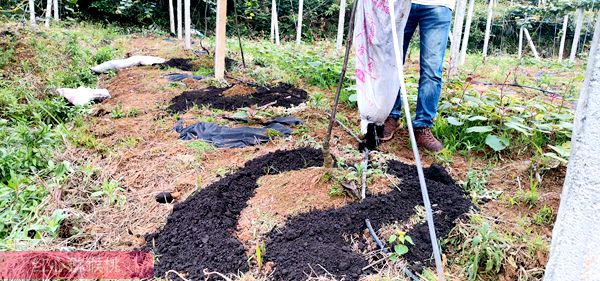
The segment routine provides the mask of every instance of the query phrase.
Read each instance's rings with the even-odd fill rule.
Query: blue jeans
[[[433,124],[433,120],[437,113],[437,107],[441,91],[442,81],[442,69],[450,28],[452,17],[452,12],[449,8],[442,6],[433,6],[417,4],[412,4],[409,16],[404,32],[404,60],[411,39],[415,31],[417,26],[419,26],[420,43],[420,76],[418,90],[418,95],[416,109],[416,116],[413,122],[413,127],[431,127]],[[395,104],[389,116],[395,119],[400,119],[402,103],[400,91],[398,92]]]

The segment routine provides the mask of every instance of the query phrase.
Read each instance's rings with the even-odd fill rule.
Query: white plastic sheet
[[[105,99],[110,98],[110,95],[107,89],[94,89],[81,87],[76,89],[64,88],[60,88],[56,91],[62,96],[66,98],[71,104],[76,105],[84,105],[89,103],[92,101],[101,101]]]
[[[105,73],[111,70],[117,70],[133,66],[144,65],[151,65],[163,63],[165,62],[165,59],[159,57],[149,56],[133,56],[126,59],[113,60],[105,62],[90,69],[97,73]]]
[[[356,79],[357,101],[361,119],[361,133],[366,134],[368,123],[383,124],[393,107],[400,88],[400,82],[398,78],[398,68],[396,64],[392,38],[391,20],[390,11],[387,0],[358,0],[357,6],[354,31],[354,45],[356,56]],[[403,46],[403,32],[410,12],[411,0],[397,0],[394,7],[396,12],[395,22],[400,46]]]

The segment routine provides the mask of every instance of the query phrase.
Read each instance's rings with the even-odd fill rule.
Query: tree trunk
[[[45,19],[45,27],[47,27],[47,29],[50,25],[51,14],[52,6],[52,0],[47,0],[46,10]]]
[[[184,0],[184,15],[185,35],[185,48],[187,49],[191,49],[191,22],[190,5],[190,1],[192,0]]]
[[[561,38],[559,49],[559,53],[558,58],[559,61],[562,61],[563,58],[564,48],[566,37],[569,16],[567,15],[565,15],[563,21],[562,33]]]
[[[215,58],[215,78],[219,80],[224,79],[225,65],[226,43],[226,33],[227,11],[227,0],[217,0],[217,12],[216,35]]]
[[[473,16],[474,4],[475,0],[469,0],[469,5],[467,15],[466,24],[463,38],[462,42],[462,46],[460,54],[459,65],[463,65],[465,63],[467,50],[468,48],[468,44],[470,33],[471,24]]]
[[[483,58],[485,59],[487,56],[489,40],[491,32],[491,28],[493,16],[493,0],[489,0],[488,7],[488,13],[487,17],[485,35],[484,39],[483,52]]]
[[[569,60],[570,62],[574,62],[575,60],[576,55],[578,46],[578,44],[580,37],[581,29],[583,21],[583,8],[578,8],[577,11],[577,19],[575,31],[572,44]]]
[[[523,28],[524,33],[529,45],[533,53],[535,58],[539,60],[540,58],[538,53],[536,49],[528,31],[526,28]]]
[[[583,88],[577,104],[573,130],[571,150],[559,208],[552,234],[549,258],[545,272],[544,281],[553,281],[597,280],[600,275],[600,265],[598,251],[600,247],[600,223],[598,223],[598,214],[600,198],[600,169],[597,168],[600,162],[600,108],[600,14],[596,20],[595,29],[588,61]]]
[[[183,29],[182,10],[183,6],[182,4],[182,0],[177,0],[177,35],[179,40],[183,39],[182,29]]]
[[[450,77],[455,75],[457,71],[458,67],[458,63],[460,46],[464,19],[466,6],[466,0],[457,0],[457,8],[455,13],[455,17],[453,27],[453,33],[450,51],[449,64],[449,75]]]
[[[344,26],[346,7],[346,0],[340,0],[340,8],[338,21],[337,38],[336,43],[336,47],[338,50],[342,49],[344,30]]]
[[[35,12],[35,5],[34,0],[29,0],[29,13],[30,23],[32,26],[36,25]]]
[[[59,9],[58,0],[54,0],[54,8],[53,6],[54,14],[54,20],[59,21]]]
[[[303,17],[303,0],[299,0],[299,4],[297,29],[296,40],[296,44],[300,44],[301,42],[302,25]]]
[[[177,33],[176,32],[174,15],[173,0],[169,0],[169,10],[170,28],[170,32],[173,34]]]
[[[523,36],[524,30],[523,26],[521,26],[519,32],[518,49],[518,58],[520,59],[522,58],[523,42]]]

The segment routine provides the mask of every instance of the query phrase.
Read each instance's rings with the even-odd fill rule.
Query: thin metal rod
[[[368,167],[369,157],[369,149],[365,148],[364,151],[364,158],[362,162],[363,169],[362,174],[362,184],[361,195],[362,199],[360,200],[364,200],[366,197],[366,193],[367,183],[366,183]]]
[[[400,82],[400,86],[402,101],[405,106],[403,106],[404,112],[406,119],[409,135],[417,169],[420,186],[427,217],[429,232],[432,245],[438,279],[438,281],[445,281],[440,251],[437,240],[433,218],[433,214],[427,188],[419,152],[414,134],[408,100],[407,97],[406,86],[404,78],[403,68],[402,53],[399,45],[396,27],[394,0],[388,0],[388,4],[390,9],[392,34],[398,77]]]
[[[235,23],[236,27],[236,31],[238,39],[239,46],[241,55],[243,68],[247,68],[246,67],[242,42],[241,38],[239,25],[238,20],[238,15],[236,6],[237,4],[235,0],[233,0],[234,16]]]
[[[333,161],[329,152],[330,150],[330,141],[333,125],[335,118],[340,95],[347,67],[351,45],[353,37],[353,33],[354,17],[357,5],[358,0],[355,0],[353,4],[349,25],[348,33],[346,41],[346,46],[344,58],[341,72],[337,87],[336,94],[334,100],[334,104],[331,113],[328,127],[323,146],[324,162],[323,166],[330,169],[333,165]]]

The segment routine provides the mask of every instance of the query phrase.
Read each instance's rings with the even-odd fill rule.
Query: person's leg
[[[452,17],[452,13],[449,8],[441,6],[421,6],[419,21],[420,39],[420,76],[415,120],[413,122],[414,128],[427,127],[433,126],[433,120],[437,113],[437,107],[441,91],[442,83],[442,69]]]
[[[410,13],[404,30],[403,49],[404,60],[405,59],[409,44],[419,22],[418,12],[418,8],[423,5],[416,4],[412,4]],[[400,90],[396,94],[397,96],[394,107],[388,117],[393,119],[398,120],[401,114],[401,110],[402,102],[400,95]]]

